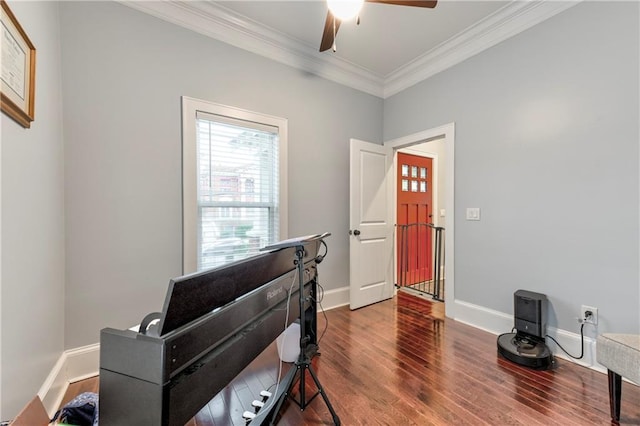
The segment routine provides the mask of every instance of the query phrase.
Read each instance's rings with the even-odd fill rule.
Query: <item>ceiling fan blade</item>
[[[393,5],[408,6],[427,8],[434,8],[437,4],[436,0],[431,1],[409,0],[365,0],[366,2],[375,3],[380,3]]]
[[[335,18],[333,14],[329,11],[328,11],[323,32],[321,43],[319,51],[322,52],[327,50],[333,47],[335,39],[334,35],[338,33],[337,32],[341,22],[339,19]],[[334,21],[335,23],[335,31],[334,28]]]

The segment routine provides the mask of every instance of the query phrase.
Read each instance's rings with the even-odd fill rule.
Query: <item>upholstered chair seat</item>
[[[608,372],[609,395],[611,415],[613,421],[618,422],[620,418],[621,392],[621,378],[623,377],[636,384],[640,384],[640,335],[626,334],[609,334],[605,333],[598,336],[597,340],[596,351],[597,361],[602,365],[607,368]]]

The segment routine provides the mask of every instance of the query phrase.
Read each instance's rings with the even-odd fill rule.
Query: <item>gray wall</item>
[[[9,5],[36,48],[35,120],[29,130],[23,128],[2,113],[1,122],[2,127],[1,190],[2,215],[1,220],[1,311],[0,404],[0,421],[13,417],[26,402],[36,394],[63,351],[64,339],[64,211],[62,115],[58,5],[52,2],[14,2]]]
[[[181,135],[180,97],[184,95],[286,118],[289,124],[289,236],[329,231],[329,255],[320,267],[325,290],[348,285],[348,213],[349,137],[381,142],[383,100],[330,82],[153,18],[120,4],[97,2],[64,2],[61,7],[66,183],[67,269],[65,345],[67,349],[98,342],[100,329],[107,326],[121,328],[137,324],[146,313],[160,310],[169,279],[181,274]]]
[[[455,299],[507,313],[513,313],[513,291],[523,288],[548,294],[552,307],[550,325],[575,332],[578,326],[575,319],[582,303],[600,308],[598,331],[639,332],[639,153],[639,40],[638,3],[585,2],[385,101],[384,118],[384,140],[388,140],[450,122],[456,121],[455,160]],[[481,222],[465,221],[465,207],[481,207]]]

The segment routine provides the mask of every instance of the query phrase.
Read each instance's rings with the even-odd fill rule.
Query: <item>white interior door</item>
[[[392,186],[393,159],[390,147],[353,139],[350,146],[350,297],[350,308],[354,309],[391,298],[393,294],[393,210],[394,206]]]

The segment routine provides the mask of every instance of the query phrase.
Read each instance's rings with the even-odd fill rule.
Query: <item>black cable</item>
[[[583,329],[585,324],[584,321],[581,325],[580,331],[581,335],[581,353],[579,357],[577,357],[572,355],[563,348],[552,336],[548,335],[544,336],[550,338],[557,346],[569,356],[574,359],[582,359],[584,355],[584,338]]]
[[[322,333],[317,341],[318,346],[319,345],[322,339],[328,328],[328,325],[329,321],[325,311],[321,303],[324,297],[324,288],[318,283],[317,282],[317,287],[320,291],[321,294],[318,300],[312,298],[313,302],[319,304],[321,310],[325,319],[325,326]]]
[[[320,302],[318,302],[322,311],[323,315],[325,319],[325,326],[318,340],[318,345],[320,343],[328,328],[328,325],[329,321],[325,311]]]
[[[328,253],[328,247],[324,240],[320,240],[320,242],[324,247],[325,251],[324,254],[320,255],[317,255],[315,260],[317,264],[320,264]]]
[[[318,289],[320,294],[319,295],[319,299],[316,301],[321,304],[324,298],[324,289],[320,283],[316,282],[317,286],[317,290]]]

